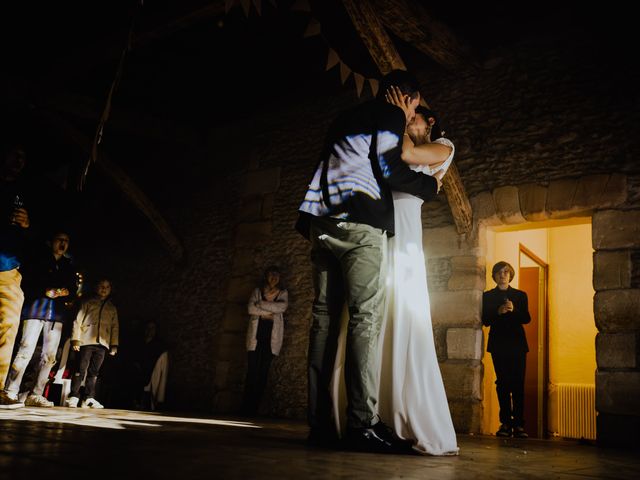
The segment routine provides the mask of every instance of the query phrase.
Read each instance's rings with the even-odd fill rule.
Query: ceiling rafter
[[[405,0],[371,0],[371,5],[376,11],[381,23],[390,31],[402,40],[408,43],[421,52],[427,55],[440,64],[448,68],[453,69],[472,64],[470,57],[470,48],[452,32],[450,28],[433,17],[422,5]]]
[[[163,241],[166,248],[174,261],[178,262],[184,258],[184,247],[168,223],[152,202],[127,173],[111,160],[105,152],[101,151],[98,156],[96,167],[107,177],[111,180],[126,197],[150,222]],[[34,114],[47,123],[53,130],[58,132],[61,136],[80,149],[87,156],[91,147],[92,139],[61,117],[51,112],[41,109],[35,109]]]

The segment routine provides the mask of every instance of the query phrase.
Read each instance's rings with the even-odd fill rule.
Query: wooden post
[[[459,234],[469,233],[473,227],[473,212],[461,179],[455,162],[452,163],[443,179],[443,187],[456,224],[456,229]]]
[[[344,5],[357,31],[379,69],[384,74],[396,69],[406,70],[406,67],[390,38],[368,0],[343,0]]]
[[[369,0],[343,0],[346,9],[356,29],[382,74],[386,74],[394,69],[406,69],[404,64],[394,44],[382,25]],[[472,229],[472,210],[456,165],[452,164],[443,180],[443,187],[449,203],[458,233],[469,233]]]

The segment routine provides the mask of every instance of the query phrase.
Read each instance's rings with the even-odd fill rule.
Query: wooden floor
[[[253,422],[231,417],[213,417],[177,416],[117,410],[75,410],[56,407],[51,409],[26,408],[14,411],[0,410],[0,479],[57,478],[172,478],[180,480],[195,478],[225,479],[229,478],[260,479],[265,478],[282,479],[349,478],[384,479],[389,478],[418,479],[504,479],[508,478],[581,479],[640,479],[640,460],[637,453],[603,449],[570,441],[518,440],[466,435],[459,435],[460,455],[456,457],[433,457],[414,455],[382,455],[326,450],[309,447],[305,444],[306,428],[303,423],[285,420],[261,419]]]

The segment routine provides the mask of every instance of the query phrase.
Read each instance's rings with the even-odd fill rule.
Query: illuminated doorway
[[[577,218],[566,221],[556,221],[505,227],[487,228],[486,290],[493,288],[495,283],[491,277],[491,268],[498,261],[505,260],[515,268],[515,276],[511,285],[527,292],[532,323],[525,327],[529,349],[525,385],[525,428],[531,437],[543,437],[550,435],[591,438],[586,434],[563,434],[564,416],[571,413],[573,406],[562,406],[558,393],[566,390],[591,392],[595,383],[595,342],[596,330],[593,311],[593,255],[590,218]],[[489,329],[485,329],[484,381],[482,433],[494,434],[499,427],[499,410],[495,388],[495,375],[490,355],[486,353],[486,340]],[[595,409],[587,404],[587,412],[577,413],[578,418],[595,416]]]

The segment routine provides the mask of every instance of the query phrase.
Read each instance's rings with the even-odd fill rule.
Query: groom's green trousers
[[[314,217],[311,222],[310,234],[315,296],[312,313],[308,361],[309,375],[309,423],[312,428],[331,428],[332,403],[329,389],[336,357],[337,341],[344,302],[348,304],[349,320],[347,331],[345,365],[345,379],[347,391],[347,427],[359,428],[371,426],[377,413],[377,402],[379,375],[379,358],[378,339],[383,319],[385,269],[386,235],[384,231],[365,224],[347,222],[325,217]]]

